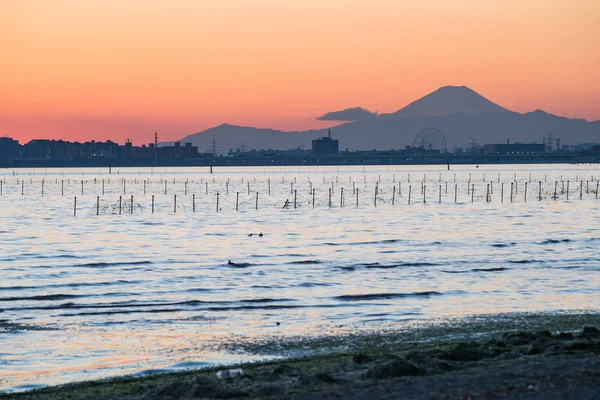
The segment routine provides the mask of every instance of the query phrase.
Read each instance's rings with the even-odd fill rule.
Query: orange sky
[[[157,129],[163,140],[173,140],[224,122],[289,130],[330,126],[313,118],[323,113],[359,105],[380,113],[393,112],[442,85],[466,85],[500,105],[522,113],[539,108],[558,115],[600,120],[600,0],[417,0],[284,0],[0,0],[0,136],[11,136],[25,142],[33,138],[62,138],[68,140],[110,139],[122,142],[128,137],[136,143],[149,142]]]

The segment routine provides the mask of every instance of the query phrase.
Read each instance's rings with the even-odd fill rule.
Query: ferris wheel
[[[422,130],[416,135],[413,147],[420,148],[427,150],[438,150],[441,152],[445,151],[447,147],[446,143],[446,139],[442,132],[434,128],[427,128]]]

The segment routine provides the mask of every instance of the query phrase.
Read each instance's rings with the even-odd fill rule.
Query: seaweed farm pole
[[[315,190],[317,190],[313,188],[312,191],[312,206],[314,210],[315,204]]]
[[[442,199],[442,185],[439,185],[439,203],[441,203]]]
[[[239,192],[237,192],[236,195],[236,211],[239,211]]]
[[[153,194],[152,197],[151,206],[152,214],[154,214],[154,207],[155,201],[155,197]]]
[[[122,196],[119,196],[119,215],[121,215],[122,211]]]
[[[360,206],[359,205],[359,190],[357,187],[356,192],[356,207]]]
[[[290,194],[294,194],[293,181],[291,181],[290,184]]]
[[[205,194],[208,195],[208,181],[204,184],[206,184],[206,189]]]
[[[143,182],[143,192],[145,196],[147,191],[146,189],[146,185],[147,183],[145,179]]]
[[[42,179],[41,184],[41,194],[43,197],[44,193],[44,179]]]
[[[558,182],[556,180],[555,183],[554,198],[554,200],[557,200],[557,186]]]
[[[426,185],[423,185],[423,202],[425,205],[426,201]]]
[[[259,196],[258,190],[256,193],[255,208],[257,210],[258,210],[258,206]]]
[[[330,188],[329,187],[328,194],[329,192],[328,197],[329,195],[328,200],[328,205],[330,209],[332,205],[331,195],[332,197],[332,189]]]
[[[126,195],[126,179],[123,179],[123,195]]]
[[[490,202],[490,184],[487,184],[486,195],[486,202]]]
[[[165,182],[164,193],[166,196],[167,192],[167,181],[165,178],[165,180],[164,184]]]
[[[473,204],[474,200],[474,184],[472,184],[471,193],[471,201]]]
[[[84,182],[82,179],[81,184],[81,193],[83,196],[84,192]]]
[[[99,214],[99,210],[100,196],[97,196],[96,208],[97,214],[96,212],[97,217]]]
[[[20,194],[24,195],[24,180],[21,181],[21,185],[22,193]]]
[[[374,195],[374,206],[377,207],[377,202],[378,188],[379,187],[375,186]]]
[[[395,185],[393,188],[392,205],[396,204],[395,203]]]
[[[216,193],[216,212],[219,212],[219,193]]]
[[[411,197],[412,185],[409,185],[409,190],[408,201],[408,205],[410,205],[411,201]]]
[[[456,183],[455,186],[454,195],[455,203],[457,203],[457,189],[458,185]]]
[[[134,197],[135,196],[131,195],[130,204],[130,210],[131,214],[133,214],[134,204]]]
[[[294,208],[297,208],[297,190],[294,190]]]
[[[513,182],[511,182],[511,187],[510,200],[511,204],[513,201]]]
[[[342,186],[340,193],[340,207],[343,207],[343,192],[344,190]]]
[[[501,203],[503,203],[503,194],[504,182],[502,182],[501,185]]]
[[[595,198],[598,199],[598,193],[599,189],[600,181],[597,181],[596,194]]]
[[[74,216],[76,216],[77,210],[77,198],[75,195],[74,200]]]
[[[184,195],[188,196],[187,195],[187,182],[188,181],[184,182]]]
[[[3,182],[4,181],[0,180],[0,195],[4,194],[3,193]]]
[[[568,179],[567,181],[566,196],[567,200],[569,200],[569,185],[570,181]]]
[[[541,189],[542,187],[542,183],[543,182],[539,181],[539,201],[543,200],[542,199]]]
[[[105,191],[105,183],[103,178],[102,183],[102,194],[104,197]],[[64,184],[64,181],[63,182]]]
[[[583,187],[583,180],[581,180],[580,183],[580,200],[582,199]]]
[[[270,178],[268,178],[268,194],[271,195],[271,191]],[[312,187],[312,184],[311,185]]]
[[[526,180],[525,184],[524,193],[524,202],[528,201],[527,200],[527,186],[528,182]]]
[[[193,212],[195,212],[195,194],[192,195],[192,200]]]

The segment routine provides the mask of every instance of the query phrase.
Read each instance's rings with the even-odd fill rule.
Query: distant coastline
[[[0,168],[8,169],[13,168],[54,168],[89,167],[93,168],[104,167],[170,167],[203,166],[304,166],[327,165],[437,165],[458,164],[462,165],[475,164],[563,164],[600,163],[600,153],[594,152],[552,153],[525,155],[485,155],[465,153],[461,155],[451,154],[443,154],[407,157],[400,152],[386,151],[373,151],[371,152],[342,153],[334,156],[271,156],[267,155],[255,156],[234,156],[200,157],[191,159],[171,160],[156,163],[154,159],[26,159],[0,160]]]

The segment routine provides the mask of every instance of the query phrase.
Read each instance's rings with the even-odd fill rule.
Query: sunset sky
[[[315,116],[357,105],[382,113],[395,111],[443,85],[466,85],[491,100],[514,111],[526,112],[538,109],[573,118],[600,120],[600,0],[416,0],[284,0],[0,0],[0,136],[12,136],[23,143],[35,138],[61,138],[67,140],[131,140],[137,144],[149,142],[156,130],[162,140],[171,140],[224,123],[292,130],[332,126],[332,122],[315,121]]]

